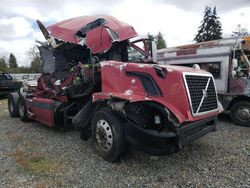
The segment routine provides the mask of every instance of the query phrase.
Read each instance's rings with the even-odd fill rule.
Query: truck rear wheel
[[[19,116],[18,109],[18,104],[19,94],[17,93],[10,93],[8,97],[8,109],[11,116],[12,117],[17,117]]]
[[[23,96],[20,96],[18,102],[18,110],[20,118],[23,122],[25,122],[29,121],[27,107],[25,100]]]
[[[125,143],[124,130],[123,130],[121,122],[118,117],[114,115],[110,109],[106,108],[102,108],[95,113],[92,119],[92,133],[93,139],[95,143],[95,147],[98,154],[104,159],[109,162],[116,162],[119,158],[125,149]]]
[[[231,117],[235,124],[237,124],[241,126],[245,126],[249,127],[250,125],[250,102],[246,101],[241,101],[236,103],[232,106],[231,111]]]

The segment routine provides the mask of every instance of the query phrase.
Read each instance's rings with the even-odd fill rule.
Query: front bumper
[[[202,137],[210,132],[216,131],[217,117],[211,117],[194,122],[184,124],[177,128],[176,132],[159,132],[155,130],[150,130],[141,128],[136,125],[132,123],[126,123],[125,127],[125,132],[127,141],[135,145],[141,149],[151,154],[157,155],[173,153],[177,151],[189,143]]]

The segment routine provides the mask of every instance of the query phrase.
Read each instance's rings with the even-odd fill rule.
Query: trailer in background
[[[10,92],[14,92],[19,90],[22,84],[21,82],[15,81],[11,75],[9,74],[5,74],[7,73],[0,72],[0,97],[2,97],[7,96]]]
[[[38,78],[41,74],[42,73],[16,73],[14,74],[9,74],[12,76],[13,80],[18,81],[28,80],[35,79],[37,80]]]

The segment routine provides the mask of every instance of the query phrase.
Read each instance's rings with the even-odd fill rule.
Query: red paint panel
[[[70,19],[54,24],[48,27],[49,32],[52,37],[69,42],[78,44],[79,40],[75,35],[78,31],[85,27],[88,24],[100,18],[107,20],[105,24],[86,33],[87,47],[92,49],[94,53],[99,53],[109,49],[111,46],[113,41],[110,40],[110,37],[106,30],[106,28],[113,30],[117,34],[118,38],[117,40],[120,41],[126,40],[137,36],[137,33],[131,25],[122,22],[111,16],[103,15],[97,16],[83,16]]]
[[[178,56],[183,55],[188,55],[197,54],[197,49],[182,49],[176,52],[177,57]]]
[[[49,99],[39,98],[34,97],[32,100],[31,105],[29,108],[30,110],[34,115],[32,118],[37,121],[42,123],[48,126],[49,127],[53,127],[54,125],[53,107],[53,100]]]
[[[166,77],[163,79],[159,77],[153,67],[155,65],[146,64],[126,63],[111,61],[101,62],[102,86],[102,93],[95,93],[93,96],[93,101],[100,99],[107,99],[113,97],[117,97],[128,100],[132,102],[141,101],[154,101],[159,103],[163,105],[175,114],[181,124],[186,121],[195,121],[213,115],[217,115],[218,112],[208,114],[201,116],[194,117],[192,116],[186,89],[184,84],[183,75],[182,77],[183,72],[194,72],[193,68],[177,67],[178,66],[156,65],[163,67],[167,70]],[[126,75],[126,71],[133,72],[140,72],[149,74],[153,78],[160,88],[162,92],[162,96],[148,96],[145,92],[142,84],[140,80],[136,77]],[[195,72],[199,73],[207,73],[201,70]]]
[[[93,55],[94,54],[105,51],[107,49],[111,48],[112,44],[112,40],[105,27],[100,26],[92,30],[87,33],[86,44],[92,51]]]

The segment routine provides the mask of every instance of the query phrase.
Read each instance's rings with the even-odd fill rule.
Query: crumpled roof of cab
[[[111,16],[103,15],[98,15],[96,16],[82,16],[62,21],[52,25],[47,28],[51,36],[57,39],[72,43],[81,44],[84,42],[87,46],[92,49],[92,52],[97,53],[102,52],[108,49],[112,46],[112,42],[115,42],[110,33],[110,29],[114,33],[116,37],[116,41],[121,41],[129,39],[133,37],[137,36],[137,33],[131,25],[122,22]]]

